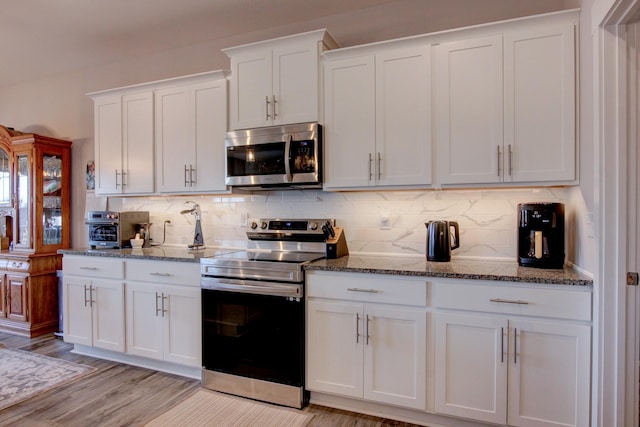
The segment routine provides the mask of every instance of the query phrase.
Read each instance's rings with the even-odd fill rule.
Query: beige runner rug
[[[0,345],[0,410],[23,401],[34,396],[75,380],[83,376],[96,371],[96,368],[38,354],[20,350],[10,349]]]
[[[207,390],[199,390],[192,396],[147,424],[146,427],[203,427],[207,426],[226,427],[304,427],[314,415],[304,413],[298,410],[280,407],[237,397],[228,396]]]

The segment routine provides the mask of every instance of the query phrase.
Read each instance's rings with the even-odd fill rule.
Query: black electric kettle
[[[426,249],[428,261],[447,262],[451,260],[451,251],[459,247],[459,226],[457,222],[453,221],[436,220],[425,223],[427,230]]]

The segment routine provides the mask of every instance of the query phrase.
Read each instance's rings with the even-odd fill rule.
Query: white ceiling
[[[449,28],[575,7],[581,0],[0,0],[3,20],[0,29],[0,50],[3,60],[0,66],[0,87],[38,79],[51,75],[134,58],[214,40],[253,41],[252,34],[257,37],[272,33],[274,38],[292,27],[304,31],[327,27],[342,46],[346,46],[423,33]]]

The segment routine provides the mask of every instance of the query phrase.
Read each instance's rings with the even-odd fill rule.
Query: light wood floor
[[[0,333],[0,342],[7,347],[30,351],[96,367],[97,372],[85,378],[34,397],[21,403],[0,411],[0,426],[19,426],[38,427],[61,426],[67,427],[126,426],[141,426],[187,398],[200,388],[200,381],[71,353],[72,346],[51,335],[31,339]],[[315,415],[308,427],[335,426],[381,427],[385,426],[410,427],[410,424],[347,412],[314,405],[310,405],[303,410]]]

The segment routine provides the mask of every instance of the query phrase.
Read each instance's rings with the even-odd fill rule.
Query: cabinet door
[[[365,309],[364,330],[364,395],[365,399],[424,410],[426,405],[426,310],[401,309],[379,305],[367,305]]]
[[[126,282],[126,349],[127,353],[161,360],[163,356],[162,339],[163,335],[162,298],[161,293],[156,286],[149,283]]]
[[[162,286],[162,313],[164,322],[163,335],[163,348],[164,360],[190,366],[201,367],[201,310],[200,306],[201,292],[200,287],[178,286]]]
[[[319,104],[318,99],[319,88],[317,43],[306,43],[299,45],[287,46],[274,48],[272,58],[273,64],[273,92],[276,102],[272,107],[273,120],[274,124],[285,124],[318,121]]]
[[[90,290],[90,295],[93,323],[93,346],[106,349],[120,352],[124,352],[125,348],[125,326],[124,295],[124,286],[122,282],[110,280],[92,280],[92,284]]]
[[[431,66],[430,49],[426,47],[398,49],[376,55],[376,89],[375,93],[376,111],[376,141],[375,164],[376,180],[378,185],[418,185],[431,183],[431,107]]]
[[[327,175],[325,182],[325,188],[365,187],[374,184],[374,162],[376,137],[375,94],[375,72],[373,56],[364,56],[325,63],[325,126],[324,131],[326,158],[325,164]]]
[[[320,391],[361,398],[363,394],[363,342],[364,338],[362,317],[363,313],[361,304],[312,300],[307,302],[307,389],[314,391]]]
[[[188,191],[190,186],[189,176],[191,168],[195,168],[194,147],[190,129],[191,124],[190,113],[191,109],[190,98],[190,87],[187,85],[159,90],[155,92],[155,114],[156,126],[155,139],[157,182],[158,192],[181,192]]]
[[[231,129],[244,129],[272,124],[271,107],[267,102],[272,102],[272,53],[270,49],[258,49],[254,52],[231,57],[230,110]]]
[[[439,182],[443,184],[470,183],[492,183],[502,181],[502,176],[503,116],[502,38],[498,36],[486,38],[444,43],[437,47],[437,73],[435,110],[437,166]]]
[[[6,276],[2,275],[0,275],[0,318],[6,318],[7,314],[7,310],[6,309],[8,294],[8,290],[6,287]]]
[[[504,140],[507,156],[511,148],[510,157],[505,160],[505,179],[516,182],[575,180],[575,103],[575,60],[574,49],[575,39],[573,23],[562,26],[525,30],[504,34],[504,61],[505,119]]]
[[[17,276],[7,274],[6,277],[7,299],[6,316],[9,319],[24,322],[29,322],[29,301],[28,288],[29,278],[26,276]]]
[[[122,96],[123,115],[122,119],[123,137],[123,167],[122,188],[124,193],[134,193],[139,194],[150,193],[154,192],[154,164],[153,151],[154,143],[153,135],[154,129],[153,108],[153,92],[144,92]]]
[[[534,427],[545,426],[585,426],[589,424],[590,356],[590,327],[585,325],[575,325],[547,322],[523,320],[509,320],[511,349],[509,363],[509,409],[508,424],[514,426]]]
[[[65,274],[63,277],[63,297],[64,341],[70,343],[80,344],[88,346],[92,346],[92,311],[89,298],[89,287],[91,283],[89,279]]]
[[[435,409],[437,413],[463,417],[498,424],[505,424],[507,415],[507,380],[508,362],[507,345],[508,323],[506,319],[481,316],[435,313],[435,324],[436,351],[435,358]]]
[[[100,98],[96,100],[94,106],[95,160],[95,190],[96,194],[116,194],[122,191],[121,183],[122,163],[122,108],[121,97],[117,95]]]
[[[227,81],[222,79],[191,86],[192,112],[191,123],[195,147],[194,165],[195,169],[192,173],[190,191],[225,191],[225,157],[224,140],[227,129]]]

